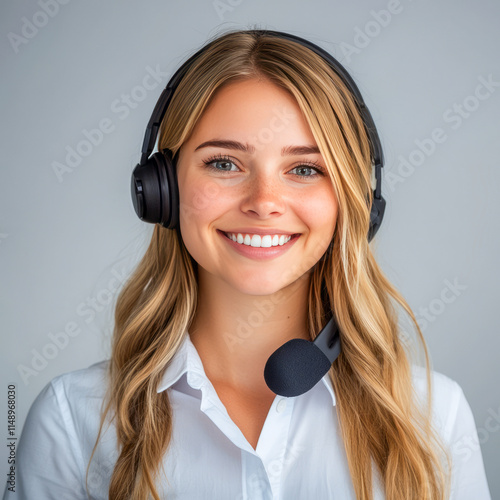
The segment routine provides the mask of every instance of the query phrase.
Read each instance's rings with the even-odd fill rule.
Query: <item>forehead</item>
[[[189,142],[194,148],[201,141],[212,139],[234,139],[254,145],[259,149],[266,145],[280,148],[284,144],[315,144],[314,138],[305,118],[302,113],[295,98],[286,90],[267,80],[250,79],[227,84],[216,92],[195,127]]]

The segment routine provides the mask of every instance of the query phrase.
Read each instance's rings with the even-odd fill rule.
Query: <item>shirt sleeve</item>
[[[19,441],[16,453],[16,479],[15,492],[9,491],[6,485],[4,500],[69,500],[88,499],[82,478],[82,461],[80,447],[73,427],[68,403],[65,397],[63,382],[56,378],[45,386],[34,401],[27,415]]]
[[[471,408],[466,399],[461,387],[455,381],[458,401],[456,415],[451,428],[450,443],[452,459],[452,482],[450,500],[492,500],[488,485],[479,441],[474,418]]]

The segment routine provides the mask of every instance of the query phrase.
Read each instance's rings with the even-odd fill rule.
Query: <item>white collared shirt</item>
[[[173,409],[173,438],[162,462],[166,476],[157,482],[160,497],[172,500],[311,500],[355,500],[335,406],[335,395],[328,374],[309,391],[297,397],[275,397],[254,451],[240,430],[231,419],[204,371],[200,358],[186,331],[183,343],[165,371],[157,392],[167,390]],[[102,361],[87,368],[60,375],[47,384],[34,401],[26,419],[17,450],[16,465],[16,493],[10,493],[6,487],[4,500],[86,500],[85,473],[99,427],[99,412],[105,388],[105,373],[108,361]],[[456,382],[437,372],[433,372],[433,412],[437,428],[451,449],[454,462],[452,500],[491,500],[473,415],[462,390]],[[89,473],[88,487],[91,500],[106,500],[111,475],[117,457],[115,427],[104,428]],[[413,380],[419,394],[424,398],[426,388],[425,369],[413,366]],[[374,473],[374,500],[385,499]]]

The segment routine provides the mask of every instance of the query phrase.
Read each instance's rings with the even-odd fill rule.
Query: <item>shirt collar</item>
[[[174,384],[187,372],[187,381],[190,386],[196,389],[200,389],[202,385],[208,384],[208,379],[205,373],[201,359],[194,345],[191,340],[188,332],[186,331],[182,342],[178,350],[165,370],[157,389],[157,393],[163,392]],[[328,390],[332,398],[333,406],[337,405],[332,382],[328,373],[324,375],[321,381]]]

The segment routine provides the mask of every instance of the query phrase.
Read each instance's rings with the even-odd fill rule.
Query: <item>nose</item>
[[[243,196],[240,208],[244,213],[261,218],[267,218],[283,214],[285,210],[284,187],[280,181],[271,175],[261,172],[251,176],[243,187]]]

